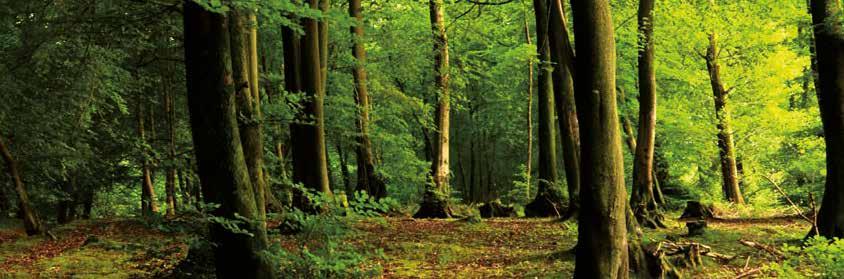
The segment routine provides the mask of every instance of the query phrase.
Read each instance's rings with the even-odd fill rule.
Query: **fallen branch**
[[[766,175],[762,175],[765,179],[769,181],[776,189],[786,200],[800,217],[801,217],[808,222],[816,229],[816,213],[812,208],[813,218],[810,218],[804,214],[802,210],[794,203],[777,182],[776,182],[770,177]],[[810,198],[811,200],[811,195]]]
[[[738,274],[734,279],[739,279],[749,277],[758,273],[762,271],[762,267],[758,267],[748,270],[747,270]]]
[[[753,248],[757,249],[762,250],[772,255],[779,260],[783,259],[784,258],[784,254],[783,253],[772,246],[756,242],[742,239],[738,241],[743,245]]]

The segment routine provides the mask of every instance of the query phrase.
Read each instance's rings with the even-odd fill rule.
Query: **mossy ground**
[[[575,223],[544,219],[498,218],[474,222],[463,220],[419,220],[408,218],[377,218],[373,219],[356,219],[352,224],[352,231],[339,240],[342,245],[350,245],[362,251],[377,251],[367,265],[379,266],[383,278],[568,278],[574,269],[574,255],[571,250],[575,246],[577,230]],[[166,233],[134,220],[96,220],[77,222],[53,229],[58,241],[43,237],[25,237],[19,227],[0,226],[0,278],[56,278],[156,278],[168,275],[186,257],[188,236],[176,233]],[[694,268],[682,267],[678,268],[685,278],[732,278],[748,268],[764,266],[772,262],[775,258],[763,251],[741,245],[738,240],[745,239],[776,246],[800,241],[810,226],[798,219],[777,219],[746,222],[711,222],[705,235],[686,238],[684,224],[671,221],[672,214],[667,214],[667,229],[653,230],[645,229],[645,242],[655,243],[665,239],[694,241],[710,246],[718,253],[737,256],[726,264],[704,257],[704,265]],[[297,238],[275,235],[284,247],[302,247],[303,243],[295,243]],[[759,277],[773,276],[762,272]]]

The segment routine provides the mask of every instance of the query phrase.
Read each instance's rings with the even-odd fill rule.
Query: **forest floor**
[[[575,245],[577,229],[575,223],[544,219],[499,218],[473,222],[462,220],[416,220],[408,218],[368,218],[351,221],[351,231],[336,241],[366,257],[366,267],[379,270],[382,278],[556,278],[569,277],[574,267],[574,255],[572,249]],[[20,226],[0,221],[0,278],[55,278],[155,278],[171,276],[188,255],[190,235],[136,220],[99,219],[88,221],[79,221],[52,229],[55,239],[48,237],[25,237]],[[668,229],[645,230],[645,242],[654,243],[664,240],[696,242],[711,246],[715,252],[736,257],[725,264],[704,256],[704,266],[679,268],[685,278],[734,278],[740,273],[770,264],[776,258],[763,250],[742,246],[739,241],[743,239],[779,247],[786,243],[796,244],[809,229],[805,222],[795,219],[763,219],[734,222],[713,222],[703,236],[686,237],[683,225],[668,219]],[[299,254],[310,245],[304,238],[275,235],[273,240],[286,250]]]

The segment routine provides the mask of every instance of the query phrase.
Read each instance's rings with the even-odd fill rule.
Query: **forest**
[[[0,278],[799,278],[844,278],[844,192],[844,16],[839,0],[101,0],[0,0]]]

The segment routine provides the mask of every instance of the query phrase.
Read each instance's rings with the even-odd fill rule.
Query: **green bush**
[[[822,237],[814,237],[807,240],[804,247],[797,247],[786,244],[782,249],[786,255],[786,259],[781,263],[775,263],[771,265],[769,269],[774,272],[781,278],[804,278],[808,277],[821,278],[844,278],[844,242],[840,239],[836,238],[831,241]]]

